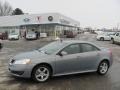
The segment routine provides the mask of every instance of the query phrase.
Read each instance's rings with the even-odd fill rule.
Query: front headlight
[[[18,60],[13,63],[15,64],[30,64],[31,62],[31,60],[29,59],[21,59],[23,60]]]

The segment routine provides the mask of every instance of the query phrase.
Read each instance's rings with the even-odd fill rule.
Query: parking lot
[[[112,67],[111,68],[105,76],[99,76],[98,74],[94,73],[89,73],[73,75],[69,75],[65,76],[55,77],[51,79],[47,82],[43,83],[36,83],[30,79],[16,78],[10,75],[8,71],[8,64],[9,58],[17,54],[17,53],[24,52],[28,51],[33,50],[42,46],[52,41],[46,41],[39,39],[40,40],[28,41],[24,40],[12,41],[5,40],[3,41],[4,45],[4,47],[0,52],[0,90],[120,90],[120,45],[111,44],[109,41],[97,41],[96,39],[96,35],[92,34],[85,34],[87,35],[80,34],[82,35],[78,35],[75,39],[89,41],[94,43],[100,46],[106,47],[111,49],[113,53],[114,62]]]

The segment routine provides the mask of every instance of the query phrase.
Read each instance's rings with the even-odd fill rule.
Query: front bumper
[[[10,65],[10,63],[8,68],[11,75],[12,74],[14,76],[26,78],[30,78],[31,77],[31,73],[34,66],[35,65],[30,64],[32,65],[16,65],[14,64]]]
[[[20,38],[16,37],[12,37],[7,39],[11,40],[18,40]]]
[[[36,36],[26,36],[26,39],[36,39]]]

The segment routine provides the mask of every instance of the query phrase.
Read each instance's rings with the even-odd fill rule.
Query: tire
[[[1,42],[0,45],[0,51],[3,47],[3,44]]]
[[[35,81],[40,83],[45,82],[51,77],[51,68],[45,65],[40,65],[36,67],[35,67],[32,73],[32,79]]]
[[[111,43],[114,44],[115,43],[113,38],[112,40],[111,38]]]
[[[102,37],[101,36],[100,41],[104,41],[104,38]]]
[[[99,64],[98,69],[97,71],[99,75],[105,75],[107,72],[109,68],[109,63],[107,61],[103,61]]]

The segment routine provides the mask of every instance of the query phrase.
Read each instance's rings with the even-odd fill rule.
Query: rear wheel
[[[107,72],[109,68],[109,65],[107,61],[103,61],[99,64],[98,68],[98,72],[97,70],[98,74],[103,75],[105,75]]]
[[[38,66],[33,70],[32,75],[32,79],[35,81],[40,82],[44,82],[48,80],[50,78],[51,74],[51,70],[48,66],[44,65],[40,65]]]
[[[104,38],[102,37],[99,39],[102,41],[104,41]]]

